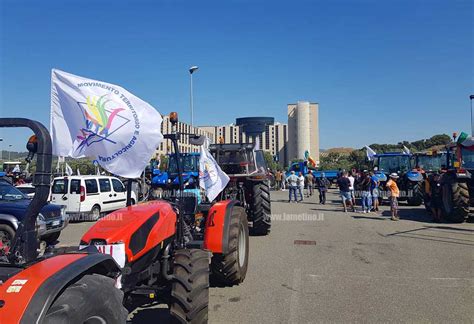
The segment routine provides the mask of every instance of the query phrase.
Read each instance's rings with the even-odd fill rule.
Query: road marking
[[[297,245],[316,245],[316,241],[312,240],[294,240],[294,244]]]
[[[308,274],[309,277],[316,279],[331,279],[338,278],[357,279],[380,280],[408,280],[423,281],[421,280],[430,281],[448,281],[453,282],[457,281],[470,283],[470,287],[474,287],[474,278],[462,277],[431,277],[425,278],[421,277],[401,276],[379,276],[357,275],[326,275]]]
[[[290,314],[289,318],[288,323],[292,324],[294,323],[298,323],[298,313],[299,295],[301,287],[302,272],[300,268],[295,268],[293,274],[292,289],[293,287],[290,302]]]

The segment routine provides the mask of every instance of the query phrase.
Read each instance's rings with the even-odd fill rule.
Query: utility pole
[[[198,71],[198,66],[193,66],[189,68],[190,78],[190,101],[191,119],[191,123],[190,121],[191,128],[193,127],[194,123],[193,103],[193,74],[197,69]]]

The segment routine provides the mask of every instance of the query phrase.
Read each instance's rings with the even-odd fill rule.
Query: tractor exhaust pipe
[[[51,137],[49,132],[43,124],[29,119],[21,118],[0,118],[0,127],[25,127],[31,129],[34,133],[36,137],[36,143],[32,143],[32,148],[27,158],[32,159],[35,152],[37,156],[37,165],[33,180],[33,184],[36,188],[34,197],[26,210],[24,221],[20,225],[16,233],[12,243],[12,248],[8,257],[10,262],[16,264],[23,264],[34,260],[37,256],[37,250],[39,245],[36,228],[36,219],[40,211],[47,201],[49,195],[51,179],[52,148]]]

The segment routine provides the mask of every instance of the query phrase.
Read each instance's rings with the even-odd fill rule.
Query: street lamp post
[[[473,107],[472,102],[474,98],[474,95],[470,95],[471,117],[471,136],[474,136],[474,130],[473,113]]]
[[[0,160],[4,161],[3,160],[3,151],[0,147]],[[0,138],[0,142],[3,142],[3,138]]]
[[[193,127],[194,118],[193,111],[193,78],[192,76],[195,71],[198,70],[198,66],[193,66],[189,68],[190,78],[190,101],[191,119],[191,127]]]

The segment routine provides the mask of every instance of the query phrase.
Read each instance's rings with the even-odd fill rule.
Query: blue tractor
[[[397,173],[399,177],[397,180],[397,184],[400,190],[400,195],[399,200],[403,201],[407,201],[408,205],[413,206],[420,206],[423,202],[423,189],[424,179],[422,173],[415,169],[415,161],[413,155],[411,154],[397,152],[393,153],[376,154],[374,158],[374,164],[375,176],[379,179],[381,188],[384,192],[381,197],[386,197],[385,185],[391,173]]]
[[[199,186],[199,161],[200,153],[179,153],[180,160],[180,164],[183,169],[182,176],[185,192],[193,192],[198,198],[198,202],[201,203],[201,196]],[[177,189],[179,188],[179,184],[178,169],[176,163],[175,155],[170,153],[168,165],[166,171],[162,171],[158,169],[154,169],[151,184],[153,188],[160,188],[169,190],[170,188]]]
[[[294,171],[297,176],[300,172],[305,176],[310,170],[314,172],[315,170],[316,172],[316,168],[309,166],[308,165],[307,161],[300,161],[298,162],[293,162],[288,169],[288,170],[286,173],[287,178],[291,173],[291,171]]]
[[[301,161],[299,162],[293,162],[288,169],[286,173],[286,177],[288,177],[291,173],[291,171],[295,171],[295,174],[298,175],[300,171],[304,177],[311,170],[314,177],[316,178],[320,178],[322,173],[324,173],[326,178],[332,183],[330,184],[335,184],[338,177],[338,171],[336,170],[319,170],[319,172],[316,168],[307,165],[307,161]]]

